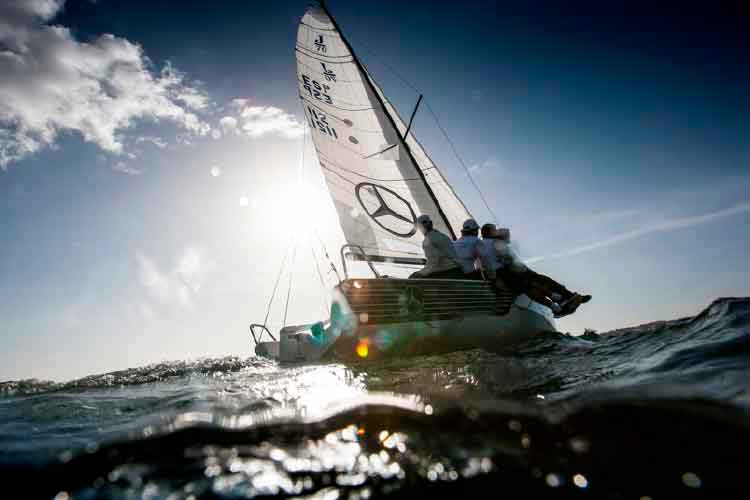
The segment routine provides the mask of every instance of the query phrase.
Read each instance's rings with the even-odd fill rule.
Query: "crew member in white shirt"
[[[471,279],[480,279],[495,280],[495,262],[494,251],[489,242],[479,239],[479,226],[474,219],[467,219],[463,224],[461,232],[461,237],[453,243],[458,259],[466,278]]]
[[[422,244],[426,262],[424,268],[412,274],[409,278],[456,279],[462,279],[464,276],[455,251],[451,238],[437,230],[433,228],[433,223],[428,215],[420,215],[417,220],[417,227],[424,236],[423,244]]]

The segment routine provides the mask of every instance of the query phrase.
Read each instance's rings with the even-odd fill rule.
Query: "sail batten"
[[[421,254],[421,236],[416,229],[416,216],[428,213],[439,230],[451,235],[468,215],[468,211],[405,124],[364,67],[359,62],[333,20],[322,7],[310,7],[300,23],[296,51],[299,93],[317,154],[347,242],[365,248],[374,255],[411,257]]]

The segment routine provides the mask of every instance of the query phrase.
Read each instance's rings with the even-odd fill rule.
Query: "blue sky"
[[[289,323],[319,319],[324,306],[307,233],[298,229],[312,217],[298,202],[301,195],[317,217],[333,213],[307,141],[304,169],[308,187],[301,193],[293,189],[305,142],[295,85],[294,46],[297,22],[307,6],[305,1],[250,2],[148,2],[12,0],[0,7],[0,332],[0,380],[35,377],[59,380],[167,359],[250,352],[246,324],[261,319],[282,258],[292,238],[299,242]],[[750,193],[749,96],[745,34],[731,12],[686,12],[681,16],[644,5],[618,11],[585,2],[574,8],[551,3],[527,4],[477,1],[463,7],[426,1],[329,2],[360,56],[404,115],[410,111],[418,95],[400,76],[424,94],[486,195],[501,224],[511,228],[523,255],[538,269],[595,299],[558,327],[577,334],[587,327],[603,330],[696,313],[716,297],[749,293]],[[490,217],[430,116],[424,110],[417,115],[414,131],[481,223]],[[318,228],[331,250],[340,237],[330,220]],[[275,303],[270,323],[280,325],[283,304]]]

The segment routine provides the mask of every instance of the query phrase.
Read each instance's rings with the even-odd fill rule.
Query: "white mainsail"
[[[336,208],[347,243],[362,246],[369,255],[388,257],[420,257],[422,237],[416,230],[415,221],[420,214],[430,214],[436,229],[455,237],[462,222],[471,215],[412,134],[402,139],[407,127],[364,68],[355,58],[333,22],[322,7],[310,7],[300,22],[296,50],[299,90],[320,164]]]

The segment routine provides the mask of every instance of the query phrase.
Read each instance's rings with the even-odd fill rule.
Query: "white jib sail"
[[[470,216],[464,205],[412,135],[405,140],[410,150],[405,149],[401,138],[407,127],[369,76],[363,73],[329,17],[321,7],[310,7],[300,22],[296,50],[299,91],[319,160],[347,242],[363,247],[368,254],[389,257],[413,257],[422,255],[421,244],[422,238],[415,226],[416,217],[426,213],[433,219],[435,228],[449,235],[456,235],[463,221]]]

